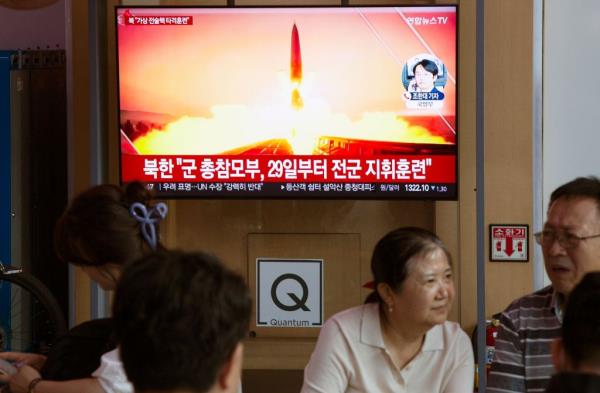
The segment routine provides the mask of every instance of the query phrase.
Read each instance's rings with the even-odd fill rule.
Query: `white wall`
[[[543,109],[543,201],[544,217],[550,194],[558,186],[578,176],[600,175],[600,0],[544,0]]]
[[[48,49],[65,49],[65,0],[59,0],[51,5],[40,9],[32,10],[14,10],[0,5],[0,50],[23,49]]]
[[[543,172],[544,206],[547,206],[549,195],[554,188],[577,176],[600,175],[600,0],[546,0],[544,12],[544,37],[543,130]]]

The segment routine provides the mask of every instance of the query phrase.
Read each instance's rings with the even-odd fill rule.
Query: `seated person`
[[[158,224],[165,217],[167,208],[165,204],[152,202],[152,196],[141,183],[134,182],[122,187],[114,185],[98,185],[87,190],[75,197],[58,221],[54,234],[55,248],[60,259],[78,267],[105,290],[113,291],[126,264],[142,256],[163,248],[158,237]],[[127,392],[129,385],[126,380],[118,382],[104,380],[101,374],[90,375],[100,364],[102,353],[114,348],[115,343],[112,337],[112,322],[108,320],[97,320],[88,322],[72,329],[52,347],[47,357],[37,354],[10,352],[0,352],[0,358],[21,364],[16,375],[0,375],[0,381],[8,383],[12,393],[29,393],[35,388],[35,393],[104,393],[109,387],[119,386],[110,392]]]
[[[243,352],[242,340],[247,335],[251,306],[251,298],[243,279],[222,265],[215,257],[200,253],[163,252],[145,257],[131,264],[123,273],[115,295],[113,313],[116,337],[119,343],[120,355],[126,374],[136,393],[167,392],[193,393],[216,392],[236,392],[239,385]]]
[[[322,328],[314,351],[304,373],[303,393],[383,392],[406,391],[414,393],[464,393],[473,391],[474,375],[474,360],[469,338],[459,325],[446,320],[454,297],[454,289],[450,254],[440,240],[427,230],[409,227],[395,230],[389,233],[380,240],[374,250],[371,263],[375,290],[364,305],[343,311],[331,317]]]
[[[552,192],[547,212],[547,218],[542,231],[534,235],[542,250],[546,272],[551,282],[551,285],[515,300],[501,314],[495,351],[486,390],[489,393],[516,393],[539,392],[545,389],[555,371],[551,355],[551,342],[560,336],[564,305],[574,287],[588,271],[600,271],[600,179],[593,177],[580,177],[562,185]]]
[[[553,376],[547,389],[546,393],[585,393],[600,392],[600,272],[593,272],[586,275],[571,293],[566,305],[563,321],[561,337],[554,342],[552,350],[554,364],[559,373]]]

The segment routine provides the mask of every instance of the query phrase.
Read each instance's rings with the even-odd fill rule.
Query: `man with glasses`
[[[570,293],[587,272],[600,270],[600,180],[594,177],[578,178],[559,187],[551,195],[546,222],[542,231],[533,235],[542,248],[547,273],[552,285],[516,300],[501,314],[495,353],[489,378],[487,391],[492,393],[507,392],[543,392],[548,384],[554,371],[551,354],[551,342],[560,335],[564,304]]]

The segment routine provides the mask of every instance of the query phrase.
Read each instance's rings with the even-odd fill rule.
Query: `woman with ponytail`
[[[407,392],[414,393],[464,393],[473,391],[474,373],[473,353],[469,339],[457,323],[446,321],[454,298],[454,289],[450,254],[437,236],[424,229],[408,227],[394,230],[383,237],[375,247],[371,262],[374,292],[368,297],[366,304],[336,314],[327,321],[321,331],[314,351],[304,374],[303,393]]]
[[[142,184],[135,182],[122,187],[114,185],[101,185],[93,187],[75,197],[57,223],[54,236],[56,252],[61,259],[78,267],[105,290],[110,291],[115,289],[123,269],[128,263],[163,247],[159,240],[158,224],[167,214],[166,204],[153,202],[151,195]],[[112,336],[112,322],[109,318],[84,323],[72,329],[52,347],[48,355],[8,352],[0,353],[0,357],[18,364],[18,372],[11,376],[0,376],[0,380],[9,384],[12,393],[80,393],[128,392],[133,390],[124,376]]]

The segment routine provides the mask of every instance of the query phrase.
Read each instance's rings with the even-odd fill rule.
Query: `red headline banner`
[[[372,157],[348,156],[335,158],[328,156],[222,156],[215,155],[203,156],[131,155],[122,154],[122,181],[127,182],[137,180],[145,182],[324,182],[421,183],[454,183],[456,179],[455,157],[451,155],[401,155]]]

